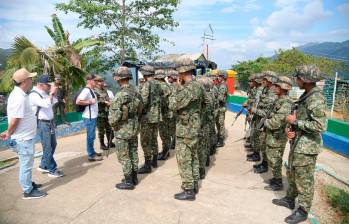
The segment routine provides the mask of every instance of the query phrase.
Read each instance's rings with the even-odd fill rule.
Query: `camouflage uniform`
[[[225,114],[227,110],[226,107],[226,101],[228,92],[226,82],[224,82],[226,81],[222,82],[217,86],[218,90],[218,100],[219,106],[216,123],[217,129],[217,137],[220,144],[218,145],[223,145],[223,144],[225,137],[225,123],[224,125],[225,118]],[[221,74],[221,76],[225,76]]]
[[[176,87],[173,93],[170,97],[170,109],[178,114],[176,128],[176,155],[179,171],[182,181],[182,189],[191,191],[195,189],[199,178],[199,163],[197,147],[201,123],[201,110],[204,97],[201,86],[198,82],[193,80],[181,86],[176,86]],[[193,70],[196,66],[193,64],[179,66],[177,70],[179,73]]]
[[[154,80],[149,80],[144,83],[142,88],[140,89],[140,93],[142,97],[144,105],[144,109],[141,122],[141,131],[140,135],[142,148],[144,152],[145,161],[148,166],[151,160],[153,164],[153,168],[157,166],[158,146],[157,138],[158,132],[158,126],[160,121],[161,113],[161,104],[162,90],[160,85],[158,81]],[[140,71],[145,74],[142,75],[154,75],[154,68],[150,66],[144,66]],[[151,73],[147,73],[149,69]]]
[[[321,151],[321,143],[322,145],[321,133],[326,130],[327,126],[326,109],[326,105],[325,98],[322,92],[318,87],[313,87],[308,93],[304,93],[296,103],[298,106],[296,113],[297,121],[293,124],[296,134],[296,136],[290,150],[289,159],[289,164],[287,174],[289,185],[287,192],[287,197],[294,199],[298,196],[298,205],[307,212],[309,212],[312,203],[314,191],[314,174],[317,156]],[[310,82],[314,83],[321,79],[319,70],[313,66],[301,66],[296,69],[296,75],[301,78],[305,82]]]
[[[105,101],[111,102],[106,89],[102,88],[103,89],[95,87],[94,90],[97,97],[98,103],[98,114],[97,121],[98,137],[99,137],[102,149],[105,149],[104,139],[105,133],[107,136],[108,144],[112,143],[111,142],[112,134],[112,129],[108,121],[108,113],[109,109],[107,103],[106,105]]]
[[[120,185],[127,183],[131,185],[137,184],[138,155],[137,151],[138,147],[138,135],[140,127],[139,118],[143,105],[141,96],[131,84],[122,85],[119,92],[115,96],[109,110],[109,120],[114,131],[117,157],[122,167],[123,172],[125,176],[125,180]],[[117,72],[116,75],[121,78],[132,78],[131,74],[127,67],[120,67]]]
[[[171,138],[171,149],[173,149],[175,148],[176,132],[176,125],[177,115],[175,111],[170,110],[170,118],[171,116],[169,123],[169,131]],[[176,83],[172,83],[171,85],[170,83],[170,97],[174,92],[176,87]]]

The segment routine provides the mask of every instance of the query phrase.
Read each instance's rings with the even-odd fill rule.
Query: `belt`
[[[39,119],[40,122],[50,123],[53,122],[53,118],[52,120],[49,120]]]

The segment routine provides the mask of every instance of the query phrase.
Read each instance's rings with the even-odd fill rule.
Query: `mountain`
[[[309,43],[302,46],[298,47],[299,50],[306,54],[308,54],[316,56],[320,56],[328,58],[335,60],[345,61],[348,65],[349,63],[349,40],[347,40],[343,42],[333,42],[313,43]]]
[[[5,69],[7,57],[8,57],[11,51],[10,49],[4,49],[0,48],[0,70],[1,70]]]

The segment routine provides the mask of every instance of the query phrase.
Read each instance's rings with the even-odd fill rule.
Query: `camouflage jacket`
[[[173,114],[171,112],[170,114],[169,105],[169,97],[171,93],[171,89],[169,84],[165,82],[160,82],[160,85],[162,90],[161,107],[161,113],[162,119],[160,120],[164,120],[167,119],[172,118]]]
[[[132,85],[129,84],[122,87],[120,91],[116,94],[111,105],[109,109],[109,124],[113,127],[114,133],[116,138],[125,139],[130,139],[136,136],[139,132],[140,125],[139,124],[139,116],[141,112],[143,106],[142,99],[140,95]]]
[[[326,103],[325,98],[322,92],[318,87],[314,87],[309,93],[304,93],[296,103],[298,106],[296,113],[297,121],[295,125],[295,129],[297,134],[295,141],[296,143],[295,147],[294,152],[305,154],[317,154],[321,152],[321,146],[322,142],[321,133],[327,129],[327,119],[325,111],[326,111]],[[308,94],[308,97],[303,98]]]
[[[144,106],[143,114],[142,118],[144,122],[153,123],[158,123],[160,122],[161,114],[161,106],[162,90],[160,85],[158,81],[154,80],[150,80],[145,82],[140,90],[140,93],[142,97]]]
[[[286,118],[291,112],[292,104],[293,104],[291,100],[288,96],[282,96],[276,100],[275,103],[271,109],[271,111],[264,123],[266,130],[267,135],[266,139],[266,143],[268,146],[277,147],[286,144],[287,140],[287,138],[285,132],[286,124],[287,126]]]
[[[94,91],[96,94],[98,102],[98,117],[105,118],[109,117],[108,116],[108,112],[109,108],[105,102],[106,101],[110,101],[110,99],[106,89],[104,89],[94,88]]]
[[[255,112],[259,117],[265,117],[267,113],[274,103],[277,98],[276,97],[275,93],[269,88],[264,88],[257,108]]]
[[[196,81],[192,81],[182,86],[177,85],[174,89],[174,92],[170,95],[169,102],[169,108],[177,113],[176,136],[189,139],[193,138],[198,137],[201,126],[201,118],[202,106],[205,98],[203,90],[200,84]]]
[[[251,108],[255,99],[257,91],[257,88],[253,87],[255,88],[250,88],[247,93],[248,98],[247,103],[249,108]]]
[[[256,87],[255,90],[254,97],[251,103],[252,103],[251,108],[253,108],[254,112],[255,111],[257,110],[257,106],[258,106],[261,100],[262,93],[263,93],[265,88],[262,86],[258,86],[260,87]]]
[[[220,108],[224,107],[224,108],[226,107],[226,103],[228,92],[227,86],[225,82],[223,82],[217,86],[219,95],[218,96],[219,106]]]

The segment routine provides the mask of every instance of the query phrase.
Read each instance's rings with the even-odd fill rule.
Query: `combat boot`
[[[283,190],[283,186],[282,179],[280,178],[278,178],[273,181],[267,186],[264,188],[267,190],[275,191],[279,191]]]
[[[262,163],[257,163],[259,164],[254,164],[253,167],[255,169],[257,169],[261,167],[262,165]]]
[[[158,164],[157,166],[157,157],[159,156],[155,155],[154,154],[152,161],[151,160],[151,165],[153,168],[157,168]]]
[[[251,147],[251,143],[250,143],[246,141],[246,143],[244,145],[245,149],[247,146],[248,148]]]
[[[284,197],[280,199],[274,199],[273,198],[272,203],[276,205],[281,206],[288,208],[292,210],[295,208],[295,200],[292,198],[285,196],[287,197]]]
[[[100,139],[100,149],[103,150],[107,150],[107,147],[104,142],[104,139]]]
[[[204,179],[205,177],[205,168],[199,168],[200,178],[200,179]]]
[[[205,163],[206,167],[208,167],[210,166],[210,158],[211,157],[207,156],[206,165]]]
[[[138,182],[137,171],[132,171],[132,177],[133,183],[134,185],[138,185],[139,181]]]
[[[152,168],[151,167],[151,161],[149,160],[145,160],[145,162],[143,166],[138,169],[138,174],[142,174],[151,173]]]
[[[218,147],[223,147],[224,145],[224,139],[223,138],[219,138],[217,143],[216,146],[216,147],[220,148]]]
[[[198,194],[199,192],[199,186],[198,181],[195,181],[194,184],[194,190],[195,194]]]
[[[285,222],[291,224],[296,224],[304,221],[307,220],[308,214],[302,207],[300,207],[295,211],[291,214],[291,215],[286,218],[285,217]]]
[[[185,189],[183,192],[175,194],[174,197],[175,199],[179,200],[183,200],[194,201],[195,199],[195,193],[194,189]]]
[[[256,173],[260,173],[258,174],[263,173],[264,173],[268,171],[268,165],[267,161],[263,161],[261,164],[261,166],[260,166],[253,171]]]
[[[264,181],[264,183],[271,184],[275,181],[276,178],[272,177],[274,178],[269,179]]]
[[[123,179],[121,183],[115,185],[116,188],[122,190],[133,190],[134,188],[133,180],[131,175],[125,175],[124,181]]]
[[[256,153],[256,152],[252,154],[251,157],[247,157],[247,161],[254,162],[260,161],[260,157],[259,153]]]
[[[115,148],[116,146],[112,141],[108,143],[109,148]]]
[[[167,160],[170,155],[169,148],[164,148],[162,152],[158,154],[157,160],[158,159],[159,160]]]
[[[176,145],[176,138],[173,138],[171,142],[171,144],[170,149],[174,150]]]
[[[216,152],[216,146],[215,145],[211,147],[210,150],[210,156],[214,155]]]

